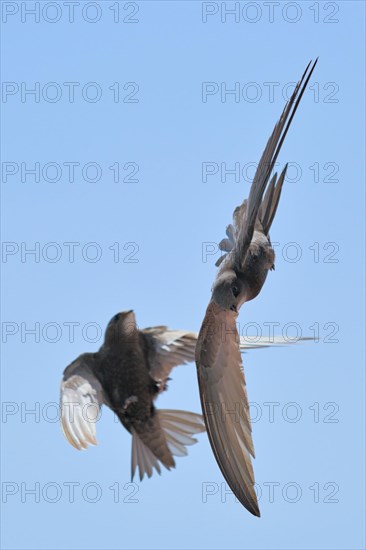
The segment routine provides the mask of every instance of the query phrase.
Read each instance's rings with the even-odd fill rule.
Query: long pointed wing
[[[236,327],[236,315],[230,311],[226,312],[220,309],[214,302],[210,302],[199,336],[196,352],[196,360],[202,408],[207,431],[212,449],[219,466],[230,488],[242,504],[254,515],[260,515],[256,494],[254,488],[254,476],[251,460],[254,453],[249,412],[249,407],[239,345],[239,338]]]
[[[313,64],[309,63],[301,79],[297,84],[291,97],[284,109],[267,143],[257,168],[251,187],[248,199],[244,200],[241,206],[234,211],[234,226],[227,226],[231,238],[221,240],[220,249],[226,252],[231,252],[229,263],[235,265],[240,268],[244,265],[246,257],[252,238],[258,214],[263,217],[262,221],[265,234],[267,234],[274,217],[280,196],[282,186],[286,173],[287,164],[276,185],[277,173],[272,179],[268,187],[268,194],[263,198],[269,179],[289,128],[317,62],[317,58]],[[220,264],[224,258],[220,258],[216,265]],[[263,199],[263,207],[261,207]]]
[[[94,358],[94,354],[83,354],[65,369],[63,379],[61,383],[60,401],[61,407],[61,424],[63,432],[66,438],[72,446],[79,450],[86,449],[89,444],[96,445],[96,423],[99,418],[100,408],[104,402],[102,386],[93,374],[92,369]]]
[[[151,368],[150,372],[152,377],[157,381],[166,379],[174,367],[195,361],[195,351],[198,334],[182,330],[171,330],[164,326],[158,326],[145,329],[141,331],[150,342],[152,344],[150,362]],[[254,339],[242,337],[239,340],[240,350],[242,353],[249,349],[251,349],[296,343],[297,340],[291,340],[276,336],[271,338],[261,337]],[[300,338],[302,340],[307,338]]]
[[[290,344],[294,344],[305,341],[315,341],[315,337],[304,337],[291,339],[283,336],[264,337],[259,337],[252,338],[248,337],[240,337],[240,350],[242,353],[248,350],[279,346],[285,346]]]

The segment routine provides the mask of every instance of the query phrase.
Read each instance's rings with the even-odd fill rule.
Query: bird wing
[[[195,361],[195,350],[197,338],[197,334],[192,332],[180,330],[172,330],[164,326],[158,326],[145,329],[141,331],[150,345],[148,346],[149,352],[150,375],[157,381],[167,379],[173,367]]]
[[[267,143],[256,170],[249,194],[248,199],[244,200],[241,206],[235,209],[233,217],[233,225],[229,225],[227,229],[227,237],[220,242],[219,247],[225,254],[215,263],[219,266],[225,258],[225,267],[231,268],[235,265],[240,268],[244,265],[248,250],[251,243],[258,215],[265,234],[267,235],[277,209],[283,183],[286,174],[287,163],[277,182],[277,172],[272,178],[266,191],[267,185],[288,130],[316,64],[317,58],[313,64],[309,63],[301,79],[297,84],[291,97],[287,103]]]
[[[153,378],[158,381],[167,379],[173,367],[195,361],[195,351],[198,334],[181,330],[171,330],[164,326],[159,326],[145,329],[141,331],[151,342],[153,351],[150,362],[150,372]],[[285,345],[289,343],[294,343],[299,340],[291,340],[275,336],[273,337],[258,337],[254,339],[243,337],[239,339],[240,352],[243,353],[245,350],[278,345]]]
[[[232,491],[243,505],[254,515],[260,516],[254,485],[254,476],[251,459],[254,454],[254,448],[252,439],[248,400],[239,345],[239,337],[236,326],[236,314],[231,311],[225,312],[213,302],[209,303],[198,340],[196,355],[196,361],[202,408],[209,440],[220,469]]]
[[[261,337],[247,337],[240,337],[240,350],[242,353],[246,351],[244,350],[257,349],[271,347],[277,347],[286,346],[290,344],[294,344],[305,341],[316,341],[314,337],[310,337],[290,338],[282,336]]]
[[[66,438],[72,446],[79,450],[86,449],[90,443],[96,446],[96,423],[99,418],[100,409],[103,403],[105,403],[102,386],[93,373],[92,368],[94,361],[93,354],[83,354],[66,368],[61,383],[60,406],[61,404],[61,424],[63,432]]]

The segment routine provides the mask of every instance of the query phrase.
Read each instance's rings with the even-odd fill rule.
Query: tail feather
[[[184,444],[180,443],[174,436],[172,432],[170,432],[166,431],[166,434],[168,442],[168,447],[171,452],[174,456],[180,456],[178,457],[186,456],[188,453],[187,449],[185,448]]]
[[[198,441],[191,435],[205,431],[205,427],[203,418],[201,415],[185,411],[171,410],[159,410],[158,413],[161,426],[164,430],[168,446],[173,455],[178,456],[184,456],[188,454],[186,447],[195,443]]]
[[[153,472],[154,467],[160,475],[161,471],[160,465],[157,458],[152,452],[143,442],[140,438],[135,430],[132,430],[132,448],[131,471],[131,479],[133,480],[137,466],[138,466],[139,470],[139,478],[141,482],[145,474],[150,478]]]
[[[152,476],[154,468],[160,475],[161,471],[159,462],[165,466],[168,470],[176,465],[173,456],[186,456],[188,453],[186,446],[196,443],[198,441],[191,435],[205,431],[205,427],[202,415],[185,411],[171,410],[158,410],[152,422],[151,418],[143,430],[139,427],[138,433],[135,428],[131,430],[132,436],[132,447],[131,468],[132,480],[138,466],[139,472],[139,477],[141,482],[145,474],[149,478]]]

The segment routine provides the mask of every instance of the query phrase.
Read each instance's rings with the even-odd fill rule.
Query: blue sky
[[[2,314],[2,435],[3,547],[7,549],[194,549],[364,549],[364,318],[363,314],[364,174],[364,6],[362,2],[227,3],[213,2],[103,2],[75,4],[73,16],[67,3],[2,2],[3,90],[2,209],[3,271]],[[235,206],[248,194],[251,175],[293,83],[300,77],[309,59],[320,58],[279,157],[279,166],[289,160],[291,168],[271,234],[277,250],[276,270],[270,274],[260,296],[241,310],[238,324],[242,334],[267,334],[271,325],[277,334],[317,335],[320,342],[251,352],[244,358],[257,458],[254,463],[262,518],[253,518],[226,490],[204,433],[185,459],[177,459],[177,469],[130,486],[130,436],[105,409],[96,429],[100,445],[80,454],[67,444],[55,419],[62,371],[81,352],[97,350],[107,321],[118,311],[134,308],[140,327],[163,324],[176,328],[199,330],[215,274],[216,249]],[[200,411],[194,364],[175,369],[168,392],[159,399],[158,407]]]

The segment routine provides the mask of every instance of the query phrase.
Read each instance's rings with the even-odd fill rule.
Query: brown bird
[[[87,448],[89,444],[96,444],[96,432],[95,421],[98,417],[100,408],[104,403],[116,414],[123,425],[132,434],[132,479],[138,465],[141,481],[145,473],[150,478],[154,468],[160,473],[160,462],[168,469],[176,466],[173,456],[183,456],[187,454],[186,446],[193,444],[197,441],[192,435],[205,430],[202,416],[191,412],[174,410],[157,410],[154,405],[154,401],[161,391],[165,390],[170,371],[177,365],[193,361],[196,342],[196,335],[187,331],[171,330],[162,326],[138,330],[133,310],[119,313],[112,318],[107,327],[104,342],[97,353],[83,353],[65,369],[61,387],[61,422],[64,434],[70,443],[79,450]]]
[[[316,64],[317,60],[311,66],[310,62],[273,130],[261,158],[252,183],[248,199],[235,209],[233,216],[233,224],[228,226],[226,231],[227,237],[220,242],[220,249],[226,253],[215,264],[220,266],[212,290],[212,294],[198,338],[196,349],[196,362],[202,408],[206,427],[212,449],[222,473],[231,489],[243,506],[256,516],[260,515],[254,484],[254,475],[251,460],[254,454],[247,397],[236,322],[240,307],[258,295],[266,279],[268,271],[274,268],[275,254],[270,242],[269,231],[276,213],[287,168],[286,164],[277,181],[277,173],[270,177],[282,145],[293,118]]]
[[[166,390],[170,372],[175,366],[194,361],[197,333],[181,330],[171,330],[164,326],[159,326],[142,330],[137,329],[135,316],[133,310],[116,314],[108,324],[105,335],[105,341],[97,353],[83,353],[65,369],[61,385],[61,424],[65,436],[72,446],[79,450],[85,449],[91,444],[96,445],[96,422],[99,418],[101,408],[104,403],[117,415],[123,425],[132,435],[132,478],[138,466],[141,481],[145,473],[150,478],[154,468],[160,473],[160,463],[169,469],[175,465],[174,456],[183,456],[187,454],[186,446],[193,444],[197,441],[192,435],[205,430],[202,416],[191,412],[172,410],[157,410],[154,405],[154,401],[162,391]],[[252,342],[242,339],[240,345],[241,350],[290,343],[282,337],[267,338],[261,337]]]

